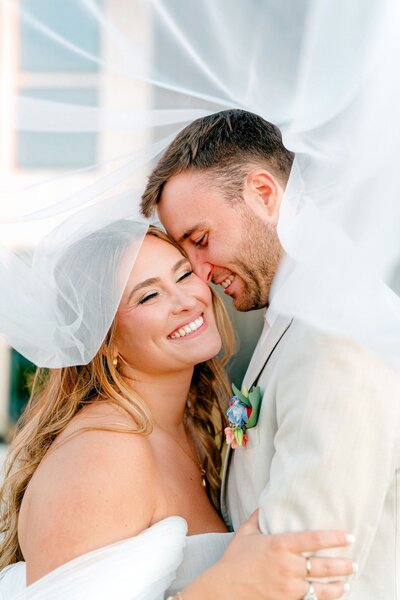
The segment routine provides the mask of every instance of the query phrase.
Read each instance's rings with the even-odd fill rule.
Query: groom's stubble
[[[281,259],[283,252],[277,233],[276,225],[265,222],[249,208],[246,204],[241,202],[238,206],[238,210],[242,224],[243,235],[235,256],[232,261],[237,267],[237,273],[243,281],[243,292],[233,299],[234,305],[237,310],[244,312],[268,307],[271,287]]]

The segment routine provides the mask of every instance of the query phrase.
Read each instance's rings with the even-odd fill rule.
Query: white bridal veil
[[[0,329],[16,349],[37,364],[52,367],[88,362],[98,349],[111,322],[127,276],[148,226],[138,216],[138,201],[155,160],[182,127],[195,118],[234,106],[257,113],[281,127],[285,145],[297,154],[281,209],[279,234],[287,255],[274,285],[272,302],[278,312],[299,317],[327,331],[356,338],[400,369],[400,309],[398,272],[400,265],[400,207],[397,176],[400,141],[400,71],[398,67],[400,36],[400,9],[397,0],[192,0],[70,0],[62,5],[46,0],[0,0],[3,19],[19,40],[19,46],[2,59],[1,119],[7,125],[16,160],[1,179],[0,198]],[[35,149],[40,147],[53,171],[42,165]],[[87,147],[87,154],[80,164],[75,158]],[[57,159],[66,159],[60,170]],[[67,11],[61,20],[55,13]]]

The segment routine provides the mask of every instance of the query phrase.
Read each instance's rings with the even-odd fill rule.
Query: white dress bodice
[[[90,600],[162,600],[182,589],[191,581],[219,560],[232,538],[233,533],[210,533],[191,536],[186,536],[187,524],[181,517],[168,517],[135,537],[95,550],[77,558],[51,572],[27,588],[25,562],[20,562],[5,568],[0,573],[0,600],[76,600],[84,598]]]
[[[190,582],[218,561],[222,556],[233,537],[235,533],[208,533],[204,534],[188,536],[187,535],[183,552],[183,560],[177,570],[175,579],[168,590],[166,596],[175,594],[180,590],[187,586]]]

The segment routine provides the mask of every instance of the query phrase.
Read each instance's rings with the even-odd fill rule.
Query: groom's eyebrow
[[[135,292],[141,289],[157,283],[160,281],[160,277],[153,277],[145,280],[136,285],[131,291],[128,298],[128,303]],[[184,257],[178,261],[174,265],[171,270],[174,273],[184,264],[189,262],[187,258]]]
[[[205,222],[201,222],[196,224],[189,229],[185,231],[183,235],[178,239],[178,243],[181,243],[190,237],[195,231],[204,227],[205,226]]]

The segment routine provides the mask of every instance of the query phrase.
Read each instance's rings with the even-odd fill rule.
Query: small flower
[[[246,429],[244,428],[237,428],[233,430],[234,436],[234,437],[238,447],[245,447],[247,443],[248,438],[246,433]],[[233,445],[232,443],[232,447],[234,447]]]
[[[234,439],[234,435],[233,431],[230,427],[226,427],[224,430],[226,440],[226,444],[231,445]]]
[[[236,449],[243,446],[244,447],[246,446],[248,439],[247,434],[240,428],[236,428],[232,429],[231,427],[226,427],[224,430],[225,435],[226,443],[232,447],[232,449]]]
[[[240,428],[247,424],[248,420],[248,416],[247,407],[235,396],[233,396],[226,414],[230,423],[234,426]]]

